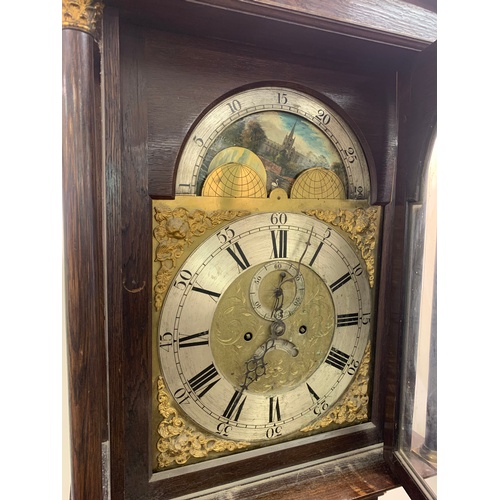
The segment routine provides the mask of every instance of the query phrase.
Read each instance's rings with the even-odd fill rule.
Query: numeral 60
[[[287,220],[287,215],[284,213],[277,212],[272,214],[270,219],[272,224],[277,225],[279,225],[286,224]]]

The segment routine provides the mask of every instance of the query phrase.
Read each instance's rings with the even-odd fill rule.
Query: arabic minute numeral
[[[197,146],[202,147],[204,146],[204,143],[202,138],[195,136],[194,135],[193,140],[197,145]]]
[[[190,400],[189,396],[185,388],[181,387],[174,392],[174,396],[180,405],[181,404],[185,403],[189,404]]]
[[[312,400],[312,401],[315,406],[313,411],[315,415],[319,415],[328,409],[329,405],[323,400],[319,397],[309,384],[306,383],[307,388]]]
[[[363,272],[363,268],[362,270],[361,264],[358,263],[353,269],[353,274],[356,276],[360,276]]]
[[[325,125],[328,125],[331,119],[330,115],[323,110],[324,109],[319,109],[315,118],[316,118]]]
[[[274,426],[267,429],[266,432],[266,436],[269,440],[270,439],[281,436],[282,434],[282,426],[277,425],[275,424]]]
[[[231,113],[234,113],[241,110],[242,107],[240,102],[236,99],[231,102],[227,103],[231,111]]]
[[[216,428],[216,433],[224,437],[228,437],[231,430],[232,430],[232,426],[227,423],[221,422],[223,423],[219,423]]]
[[[354,375],[360,363],[358,360],[352,360],[349,364],[349,366],[347,370],[348,375]]]
[[[227,227],[221,230],[222,231],[217,232],[217,236],[220,242],[220,243],[224,244],[231,240],[235,235],[235,232],[229,227]]]
[[[287,104],[288,100],[287,98],[287,94],[285,93],[279,93],[277,94],[278,98],[278,103],[281,104]]]
[[[192,274],[189,270],[185,269],[182,269],[179,274],[179,275],[178,279],[176,279],[173,285],[176,288],[184,290],[191,279],[192,278]]]
[[[277,212],[272,214],[270,218],[271,224],[276,225],[283,225],[287,223],[287,214],[285,213]]]
[[[354,163],[357,159],[357,155],[356,157],[355,150],[351,147],[350,147],[346,150],[342,149],[341,152],[344,157],[344,159],[348,161],[350,163]]]
[[[172,347],[173,343],[173,336],[171,332],[167,332],[165,333],[160,335],[159,338],[159,347],[169,352],[170,347]]]

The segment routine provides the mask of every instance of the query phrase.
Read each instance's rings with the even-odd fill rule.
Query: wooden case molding
[[[101,174],[102,170],[99,64],[100,55],[96,41],[97,29],[102,20],[103,6],[102,2],[82,1],[63,1],[62,18],[62,55],[63,125],[62,129],[63,169],[63,219],[65,268],[68,374],[70,410],[71,466],[71,493],[73,498],[99,498],[103,495],[102,463],[108,437],[107,429],[105,350],[104,289],[103,283],[102,186]]]
[[[71,448],[71,499],[160,499],[191,495],[200,498],[292,498],[375,499],[398,484],[383,456],[384,429],[391,425],[395,412],[396,381],[386,375],[396,373],[397,355],[393,340],[396,330],[389,327],[399,315],[391,303],[402,263],[401,240],[405,225],[395,207],[396,179],[405,179],[405,163],[397,158],[405,136],[399,133],[411,87],[411,69],[419,53],[436,39],[436,7],[432,0],[364,0],[348,6],[340,0],[302,2],[295,0],[107,0],[63,0],[63,205]],[[200,115],[221,96],[251,82],[280,80],[306,86],[338,103],[359,127],[373,156],[377,180],[374,200],[382,214],[382,256],[366,255],[381,277],[378,292],[376,339],[370,346],[374,360],[374,373],[361,375],[358,388],[362,420],[369,419],[338,435],[297,447],[286,448],[275,455],[265,454],[172,477],[162,472],[154,475],[150,449],[152,403],[162,394],[151,382],[151,314],[153,302],[151,199],[173,197],[176,161],[186,135]],[[367,409],[362,404],[368,387],[371,403]],[[352,418],[347,415],[334,415],[330,418]]]

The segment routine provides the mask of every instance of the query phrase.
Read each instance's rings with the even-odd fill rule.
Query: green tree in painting
[[[297,162],[289,161],[284,161],[282,166],[283,167],[282,171],[282,175],[287,177],[294,178],[302,170],[301,166],[296,163]]]
[[[217,152],[226,147],[235,146],[241,146],[242,135],[244,128],[244,120],[239,120],[231,126],[226,129],[220,137],[220,144],[214,144],[214,148]]]
[[[267,138],[265,133],[263,129],[259,123],[254,120],[250,120],[246,125],[241,135],[241,146],[247,148],[254,152],[257,152],[262,144]]]

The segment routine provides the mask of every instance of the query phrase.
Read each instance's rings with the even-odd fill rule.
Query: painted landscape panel
[[[294,114],[278,111],[265,111],[246,116],[228,126],[212,144],[206,155],[198,177],[197,194],[201,193],[203,183],[209,171],[210,163],[217,153],[229,147],[240,147],[249,149],[258,156],[264,165],[267,175],[266,185],[268,193],[277,186],[286,190],[288,194],[295,179],[302,171],[314,167],[323,167],[333,171],[347,189],[347,179],[346,172],[338,152],[321,130],[310,122]]]

